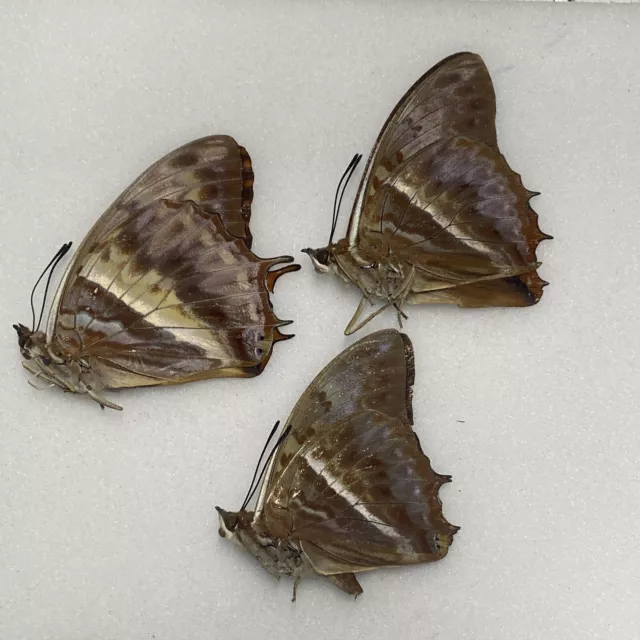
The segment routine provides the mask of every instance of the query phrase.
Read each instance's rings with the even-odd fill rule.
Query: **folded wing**
[[[265,508],[266,523],[275,536],[290,536],[300,540],[302,548],[317,572],[327,575],[366,570],[380,566],[410,564],[435,561],[445,556],[457,529],[443,517],[438,489],[451,478],[434,473],[427,457],[423,454],[416,435],[408,424],[376,411],[361,411],[318,433],[301,447],[279,479]]]
[[[209,377],[258,375],[267,363],[274,343],[283,338],[277,328],[288,323],[278,320],[272,310],[268,292],[277,277],[293,267],[269,272],[274,265],[292,261],[288,256],[264,261],[250,251],[243,240],[230,235],[219,215],[206,212],[196,203],[158,200],[125,216],[119,214],[119,223],[99,234],[92,245],[85,244],[61,297],[54,332],[55,338],[71,353],[99,372],[106,388],[161,384],[175,384]]]
[[[499,279],[531,274],[530,303],[537,302],[542,293],[542,281],[535,272],[538,265],[535,252],[537,245],[545,237],[538,228],[536,215],[528,204],[532,194],[524,188],[519,175],[510,170],[501,154],[485,144],[468,138],[460,137],[431,145],[409,159],[376,194],[372,200],[372,210],[377,218],[378,231],[363,230],[364,241],[385,242],[388,250],[405,264],[415,267],[416,277],[412,290],[414,294],[441,290],[485,280]]]
[[[465,306],[521,306],[533,304],[540,299],[544,283],[537,274],[536,248],[541,240],[548,237],[538,227],[537,216],[528,203],[533,194],[523,187],[519,174],[513,172],[498,149],[495,125],[495,94],[488,71],[479,55],[461,52],[446,59],[425,74],[407,93],[393,111],[378,140],[368,164],[351,217],[349,240],[365,258],[371,252],[372,261],[389,256],[417,272],[408,301],[413,302],[450,302]]]

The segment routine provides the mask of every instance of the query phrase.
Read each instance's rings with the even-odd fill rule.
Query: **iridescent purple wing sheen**
[[[418,80],[395,108],[382,130],[367,165],[350,220],[349,245],[358,247],[360,254],[374,261],[392,254],[408,268],[416,268],[408,302],[448,302],[466,306],[525,306],[539,301],[544,283],[537,274],[536,247],[546,236],[538,227],[537,216],[528,203],[533,194],[524,188],[519,175],[512,171],[497,147],[495,123],[495,95],[487,67],[478,55],[460,52],[444,60]]]

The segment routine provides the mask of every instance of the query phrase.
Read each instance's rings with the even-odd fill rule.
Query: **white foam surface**
[[[586,2],[607,3],[636,3],[640,2],[640,0],[470,0],[473,1],[500,2],[528,1],[539,2],[543,1],[550,2],[565,2],[582,3]]]
[[[634,6],[517,3],[351,2],[101,2],[5,3],[0,28],[2,243],[0,258],[3,299],[0,327],[0,639],[5,640],[156,640],[348,638],[423,640],[633,639],[640,626],[639,322],[640,98],[637,51],[640,11]],[[414,401],[417,432],[436,470],[454,477],[441,491],[446,517],[462,527],[447,559],[434,565],[376,571],[362,576],[364,595],[355,602],[322,579],[302,583],[293,606],[290,580],[275,581],[250,557],[218,537],[214,505],[238,508],[268,430],[276,419],[285,419],[304,388],[325,363],[350,342],[341,333],[359,299],[354,288],[314,273],[300,249],[326,243],[336,182],[354,152],[367,153],[392,107],[417,77],[442,58],[461,49],[482,53],[496,85],[500,147],[529,189],[543,192],[534,201],[543,229],[557,238],[540,246],[541,276],[551,282],[538,306],[527,309],[465,311],[455,308],[411,308],[405,329],[415,344],[417,372]],[[28,293],[44,264],[65,240],[80,241],[95,219],[136,175],[163,154],[197,136],[229,133],[250,150],[256,175],[252,224],[255,251],[261,256],[296,255],[304,269],[279,281],[273,303],[280,317],[294,320],[295,339],[278,345],[266,373],[254,380],[216,380],[169,389],[133,390],[109,395],[126,410],[101,412],[89,399],[28,386],[11,323],[29,323]],[[378,318],[367,330],[395,325],[391,313]],[[339,225],[346,230],[348,206]]]

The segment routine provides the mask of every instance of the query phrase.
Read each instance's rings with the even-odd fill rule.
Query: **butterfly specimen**
[[[496,105],[494,89],[487,68],[478,54],[458,53],[443,60],[413,85],[392,112],[375,143],[364,172],[351,214],[347,237],[333,244],[342,194],[361,156],[356,156],[346,171],[336,193],[332,226],[328,246],[318,249],[305,249],[319,273],[332,271],[360,288],[363,297],[344,333],[352,334],[389,306],[395,307],[401,325],[404,303],[452,303],[463,307],[526,306],[539,302],[545,282],[537,275],[536,249],[541,240],[552,237],[541,232],[529,201],[536,194],[524,188],[520,176],[512,171],[498,148],[495,125]],[[367,301],[379,296],[386,303],[362,321],[358,322]]]
[[[102,389],[177,384],[214,377],[250,377],[260,374],[268,362],[274,343],[289,337],[278,330],[291,322],[276,318],[268,295],[280,275],[299,269],[298,264],[271,270],[275,265],[293,262],[289,256],[263,260],[250,251],[252,240],[249,228],[254,176],[248,152],[229,136],[210,136],[183,145],[152,165],[115,201],[90,230],[72,260],[56,293],[45,332],[39,330],[47,294],[37,326],[32,302],[33,328],[15,324],[25,368],[41,380],[67,391],[86,394],[103,406],[121,408],[101,395]],[[54,267],[70,247],[70,242],[58,252],[43,274],[49,270],[48,287]]]
[[[314,573],[326,576],[339,588],[354,597],[363,592],[354,573],[380,567],[437,561],[445,556],[458,528],[448,523],[442,513],[438,489],[451,478],[434,472],[411,426],[413,422],[411,399],[414,376],[413,348],[407,336],[395,330],[383,330],[365,337],[339,355],[323,369],[299,399],[265,465],[266,472],[254,512],[246,509],[261,480],[254,481],[239,512],[228,512],[219,508],[220,534],[250,552],[271,574],[293,576],[297,583],[300,578]]]

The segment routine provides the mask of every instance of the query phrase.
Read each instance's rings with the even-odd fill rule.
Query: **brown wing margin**
[[[405,350],[406,366],[407,375],[406,380],[406,407],[409,424],[413,425],[414,423],[412,401],[413,391],[413,387],[415,380],[415,362],[414,351],[412,343],[408,336],[404,333],[400,333],[400,336],[403,342]]]
[[[251,159],[245,147],[239,145],[238,148],[242,164],[242,191],[241,200],[242,216],[245,222],[245,235],[244,239],[248,248],[251,248],[253,239],[250,228],[251,207],[254,195],[253,187],[254,183],[254,174]]]

